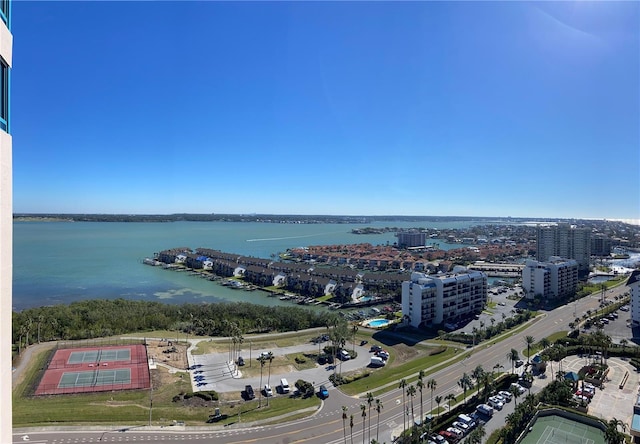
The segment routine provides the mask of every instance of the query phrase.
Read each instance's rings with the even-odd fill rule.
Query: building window
[[[9,132],[9,68],[4,60],[0,59],[0,129]]]
[[[0,0],[0,17],[4,22],[10,30],[10,24],[9,20],[10,16],[10,0]]]

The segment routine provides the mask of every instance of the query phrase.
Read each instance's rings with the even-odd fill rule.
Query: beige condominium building
[[[432,275],[417,272],[411,273],[411,280],[402,283],[402,309],[404,320],[414,327],[421,327],[446,323],[453,324],[474,313],[480,313],[487,302],[487,276],[482,272],[469,270],[463,267],[456,267],[452,273]]]
[[[578,270],[580,275],[588,275],[590,262],[591,250],[591,228],[579,228],[566,223],[559,223],[556,225],[545,226],[539,225],[537,228],[537,253],[536,257],[537,261],[542,262],[548,261],[550,257],[559,257],[576,260],[578,264]]]

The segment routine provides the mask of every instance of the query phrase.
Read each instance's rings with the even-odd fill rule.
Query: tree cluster
[[[120,299],[111,300],[87,300],[75,302],[71,304],[35,308],[13,313],[12,332],[12,341],[18,348],[41,341],[60,340],[79,340],[137,332],[159,330],[170,330],[192,335],[222,337],[235,335],[238,330],[243,334],[272,332],[277,331],[295,331],[316,327],[324,327],[335,323],[336,314],[327,312],[315,312],[299,307],[270,307],[245,303],[187,304],[178,305],[144,301]]]

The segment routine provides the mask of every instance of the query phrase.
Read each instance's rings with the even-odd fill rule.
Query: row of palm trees
[[[366,396],[366,404],[364,403],[360,405],[362,424],[362,443],[365,444],[368,431],[368,441],[372,444],[378,444],[379,432],[380,414],[383,408],[383,404],[380,399],[374,397],[371,392],[368,392]],[[348,414],[348,409],[346,406],[342,406],[343,433],[344,439],[344,444],[347,444],[347,437],[346,420],[349,419],[350,431],[350,442],[353,443],[354,414]],[[371,439],[371,411],[372,407],[377,412],[376,435],[375,439]],[[368,427],[367,429],[366,422],[367,416],[369,417]]]
[[[263,385],[262,387],[263,369],[267,362],[269,363],[268,368],[268,374],[267,385],[270,385],[271,364],[274,358],[273,352],[269,352],[265,354],[262,354],[257,358],[260,363],[261,367],[260,375],[259,400],[259,407],[261,407],[262,397],[262,391]],[[267,408],[269,405],[269,396],[266,396],[267,404]]]

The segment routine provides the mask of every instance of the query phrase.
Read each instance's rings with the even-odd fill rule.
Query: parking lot
[[[200,355],[188,355],[192,385],[195,391],[215,390],[219,392],[232,392],[237,391],[239,395],[244,390],[246,385],[252,385],[256,391],[267,383],[268,376],[267,367],[265,367],[262,384],[260,388],[260,377],[244,377],[242,373],[243,367],[237,367],[232,363],[228,362],[229,356],[228,352],[222,353],[211,353]],[[333,373],[337,366],[341,366],[343,373],[368,366],[371,359],[370,344],[360,345],[356,343],[357,358],[342,361],[338,360],[333,363],[317,364],[313,369],[289,371],[285,374],[279,373],[274,368],[270,375],[270,384],[275,392],[281,379],[284,375],[292,385],[299,379],[311,382],[316,386],[325,384],[330,388],[334,387],[327,378]],[[311,342],[288,347],[282,347],[271,350],[253,350],[253,364],[256,365],[256,358],[263,352],[270,352],[275,356],[289,355],[307,352],[313,353],[318,351],[318,346]],[[239,351],[247,360],[249,356],[249,349]],[[351,349],[351,343],[348,348]]]

